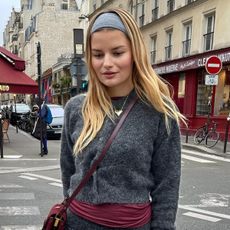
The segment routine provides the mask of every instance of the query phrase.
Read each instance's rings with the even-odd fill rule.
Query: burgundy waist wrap
[[[135,228],[140,227],[148,223],[151,219],[152,212],[151,209],[151,203],[137,204],[104,204],[94,205],[83,202],[78,201],[74,199],[70,204],[70,210],[77,215],[85,219],[97,224],[104,226],[116,228]]]

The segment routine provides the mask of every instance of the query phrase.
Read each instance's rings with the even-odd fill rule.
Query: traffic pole
[[[40,117],[41,113],[42,104],[41,99],[41,51],[40,42],[38,42],[37,47],[37,66],[38,82],[38,104],[39,108],[38,117],[39,115],[38,120],[38,124],[36,125],[39,125],[40,133],[40,155],[43,156],[42,143],[43,136],[42,132],[42,128],[41,115]]]
[[[227,118],[227,122],[225,135],[224,148],[223,153],[226,153],[227,144],[228,140],[229,124],[230,120],[230,112]]]

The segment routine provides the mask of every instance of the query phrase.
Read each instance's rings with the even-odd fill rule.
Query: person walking
[[[60,161],[64,198],[71,195],[100,153],[122,114],[134,97],[138,98],[108,150],[104,158],[90,179],[71,203],[67,211],[66,230],[98,230],[121,229],[152,230],[174,230],[178,203],[181,168],[181,144],[179,128],[179,123],[182,121],[186,123],[185,118],[178,110],[170,95],[169,84],[157,76],[148,60],[145,46],[140,30],[131,15],[123,9],[110,9],[98,13],[91,21],[87,32],[86,47],[86,58],[89,74],[89,86],[86,95],[78,95],[70,99],[65,107],[64,124],[62,134]]]

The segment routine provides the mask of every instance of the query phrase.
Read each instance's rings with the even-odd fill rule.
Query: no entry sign
[[[207,60],[205,64],[206,71],[210,74],[213,75],[217,74],[221,71],[222,67],[222,63],[219,57],[215,56],[210,56]]]

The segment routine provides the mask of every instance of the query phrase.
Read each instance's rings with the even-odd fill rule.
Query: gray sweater
[[[77,197],[78,200],[94,204],[109,203],[146,203],[151,197],[152,203],[152,218],[150,230],[174,230],[176,214],[178,202],[179,188],[181,169],[181,149],[179,128],[177,124],[174,120],[170,120],[171,131],[168,136],[164,120],[164,116],[153,108],[138,100],[126,119],[117,136],[114,140],[97,170],[93,175],[90,180]],[[61,155],[60,159],[64,196],[71,194],[88,170],[92,163],[99,155],[115,126],[114,122],[106,118],[102,128],[96,137],[83,151],[83,153],[74,158],[72,149],[81,131],[83,124],[81,109],[84,96],[80,95],[70,99],[65,108],[65,116],[62,137]],[[127,105],[135,93],[131,93],[126,104]],[[112,103],[122,103],[117,100]]]

